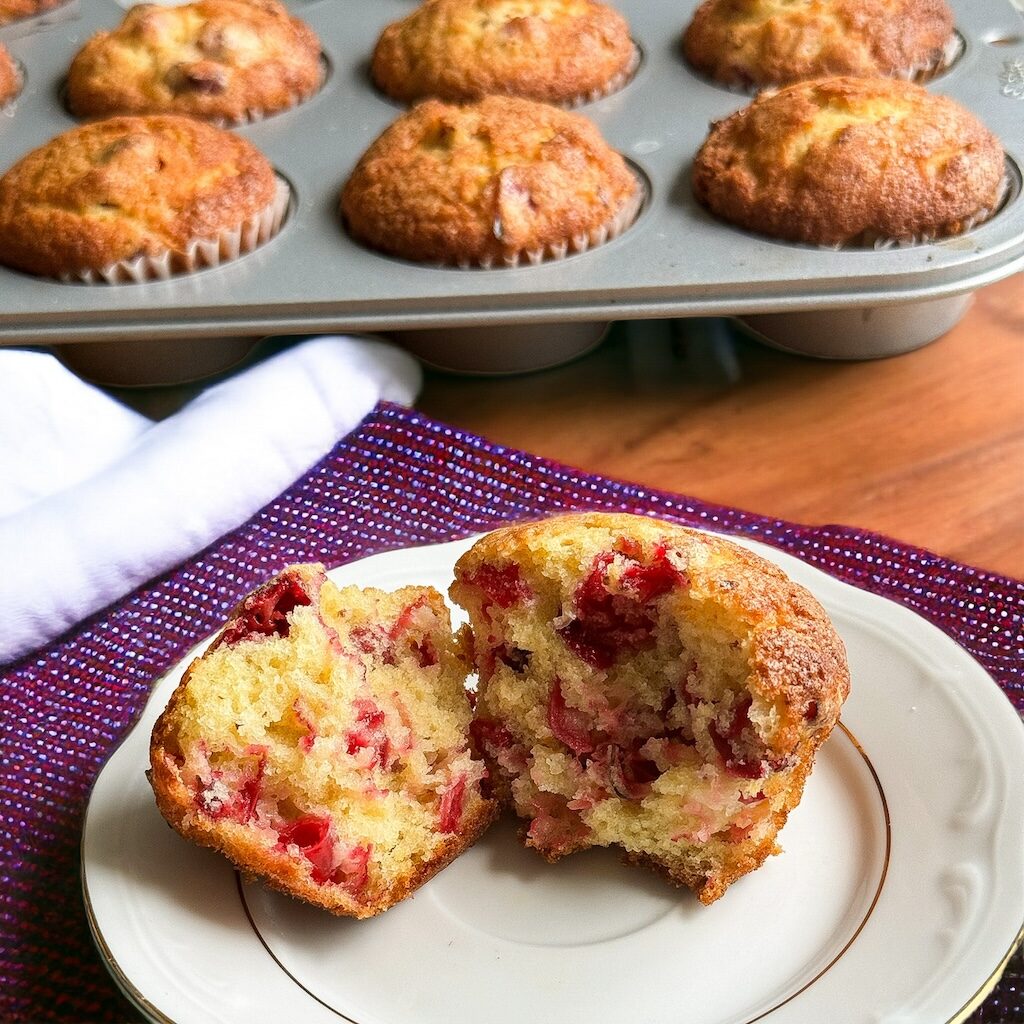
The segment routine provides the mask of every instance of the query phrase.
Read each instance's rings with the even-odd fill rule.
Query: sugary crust
[[[697,10],[683,37],[684,52],[689,62],[702,73],[731,86],[781,85],[805,79],[835,75],[910,77],[914,69],[922,69],[939,61],[953,33],[954,18],[945,0],[816,0],[795,4],[779,0],[707,0]]]
[[[287,109],[318,91],[322,78],[319,41],[314,32],[276,0],[201,0],[174,8],[143,3],[130,9],[119,27],[93,36],[72,60],[67,83],[68,108],[78,116],[168,113],[184,114],[219,122],[234,123]]]
[[[693,166],[693,189],[698,200],[723,219],[756,232],[793,241],[827,245],[868,243],[879,238],[910,241],[957,234],[993,212],[998,203],[1005,171],[1001,142],[972,114],[953,101],[905,81],[843,77],[799,83],[774,93],[763,93],[750,105],[714,125]]]
[[[762,737],[775,754],[788,755],[811,737],[820,737],[813,743],[812,753],[839,719],[840,709],[849,692],[850,681],[844,646],[823,608],[812,595],[766,559],[723,538],[698,532],[664,521],[628,515],[589,513],[551,518],[498,530],[482,538],[455,564],[456,581],[469,577],[483,564],[507,564],[529,559],[531,553],[578,539],[590,531],[599,531],[610,539],[620,535],[656,543],[664,541],[681,554],[686,570],[690,594],[696,599],[713,601],[729,619],[747,629],[750,653],[749,691],[777,709],[772,729]],[[818,710],[812,723],[803,714],[812,703]],[[452,587],[453,599],[461,600],[460,582]]]
[[[588,119],[541,103],[510,97],[489,97],[477,103],[460,107],[429,99],[395,121],[365,152],[342,191],[341,208],[350,233],[357,239],[382,252],[413,260],[446,264],[514,259],[518,253],[557,245],[615,220],[637,197],[639,185],[621,156],[607,146],[596,127]]]
[[[428,0],[405,18],[386,27],[373,53],[372,72],[375,83],[388,95],[406,102],[430,96],[453,101],[477,99],[489,94],[504,94],[561,104],[618,87],[636,60],[627,22],[618,12],[593,0]]]
[[[271,165],[250,143],[234,134],[188,118],[172,116],[117,117],[72,129],[24,157],[0,179],[0,263],[31,273],[52,276],[103,267],[144,254],[181,253],[196,239],[215,238],[273,204],[276,179]]]
[[[175,759],[168,749],[173,743],[172,717],[166,715],[161,717],[151,739],[149,778],[158,808],[166,821],[182,835],[198,844],[215,850],[225,856],[248,877],[256,877],[277,890],[323,908],[336,915],[365,919],[382,912],[404,899],[478,841],[500,812],[500,804],[470,796],[472,803],[462,817],[458,831],[436,848],[432,857],[402,878],[394,880],[382,898],[372,902],[359,902],[342,888],[321,886],[312,882],[298,861],[270,856],[263,845],[241,827],[232,836],[194,812],[194,799],[180,779]],[[167,706],[171,709],[178,694],[177,690]],[[178,688],[184,687],[188,677],[187,672]]]
[[[0,108],[5,105],[18,95],[21,87],[21,82],[19,70],[8,50],[0,43]]]
[[[0,0],[0,26],[16,21],[37,15],[67,2],[67,0]]]

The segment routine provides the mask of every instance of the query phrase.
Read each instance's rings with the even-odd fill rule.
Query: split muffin
[[[394,122],[365,152],[342,190],[341,212],[352,237],[388,255],[435,264],[488,267],[554,259],[598,245],[621,232],[635,219],[643,199],[642,187],[621,156],[608,146],[595,126],[585,118],[545,104],[517,98],[494,96],[462,107],[428,99]]]
[[[850,686],[844,647],[818,601],[769,562],[727,541],[641,516],[595,514],[568,515],[496,531],[477,542],[457,563],[451,597],[468,611],[479,689],[472,729],[498,794],[525,820],[524,841],[551,861],[588,847],[614,845],[623,848],[629,861],[648,866],[710,903],[777,850],[776,837],[801,795],[816,752],[834,727]]]
[[[786,240],[823,245],[864,245],[927,240],[957,234],[986,219],[997,209],[1004,190],[1005,162],[1001,142],[971,113],[949,98],[931,94],[915,84],[892,80],[844,77],[799,83],[773,93],[763,93],[750,105],[714,124],[694,163],[693,188],[697,199],[723,220],[755,232]]]
[[[22,85],[20,72],[9,51],[0,43],[0,109],[12,101],[19,93]]]
[[[950,63],[959,45],[951,12],[945,0],[707,0],[697,10],[683,37],[684,52],[691,65],[707,76],[729,86],[739,88],[778,86],[801,80],[834,75],[878,76],[912,79],[933,73]]]
[[[238,123],[291,108],[314,94],[322,84],[321,46],[314,32],[276,0],[199,0],[175,8],[143,3],[130,9],[117,29],[93,36],[73,59],[67,79],[67,105],[74,115],[86,117],[126,114],[177,113],[221,123]]]
[[[626,20],[617,11],[594,0],[428,0],[403,19],[386,27],[373,53],[372,76],[380,89],[395,99],[408,102],[430,96],[449,101],[475,100],[489,94],[505,94],[569,106],[606,95],[625,85],[639,61]]]
[[[234,134],[189,118],[168,116],[110,118],[71,129],[25,156],[0,179],[0,264],[32,274],[88,282],[140,281],[212,266],[246,252],[272,237],[280,226],[288,200],[288,189],[278,180],[269,162],[252,144]]]
[[[391,593],[333,586],[319,565],[297,565],[288,568],[246,598],[206,653],[191,665],[157,723],[152,734],[150,779],[161,814],[185,837],[222,852],[242,870],[291,895],[341,915],[366,918],[387,909],[417,888],[476,840],[495,816],[496,805],[480,793],[484,767],[469,751],[468,730],[471,713],[464,686],[466,669],[455,643],[443,597],[429,588],[411,587]]]

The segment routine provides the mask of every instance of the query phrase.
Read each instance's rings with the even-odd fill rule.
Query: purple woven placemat
[[[79,845],[86,797],[103,761],[139,715],[154,680],[223,620],[242,594],[288,562],[314,560],[336,565],[390,548],[450,540],[515,520],[566,509],[603,509],[645,513],[757,539],[787,551],[842,580],[905,604],[947,632],[985,666],[1020,711],[1024,706],[1024,583],[952,562],[875,534],[840,526],[804,527],[599,477],[493,444],[400,407],[382,405],[308,474],[246,524],[182,566],[94,617],[65,639],[6,669],[0,691],[0,1022],[107,1022],[139,1019],[117,993],[91,943],[80,898]],[[1024,1023],[1024,963],[1018,951],[993,995],[972,1019],[972,1024]]]

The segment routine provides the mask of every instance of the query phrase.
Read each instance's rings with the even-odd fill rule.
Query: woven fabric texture
[[[872,533],[840,526],[806,527],[595,476],[494,444],[397,406],[382,405],[310,472],[240,528],[168,575],[156,580],[86,622],[61,641],[4,670],[0,685],[0,1022],[119,1022],[139,1019],[117,993],[91,943],[80,896],[79,841],[88,792],[105,758],[140,714],[153,680],[220,624],[242,595],[287,563],[314,560],[333,566],[391,548],[451,540],[505,523],[561,510],[599,509],[644,513],[759,540],[789,552],[837,578],[909,606],[951,636],[984,665],[1020,711],[1024,706],[1024,583],[977,570]],[[1018,951],[995,991],[971,1019],[972,1024],[1024,1023],[1024,962]]]

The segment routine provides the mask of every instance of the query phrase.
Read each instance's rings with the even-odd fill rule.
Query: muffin
[[[176,8],[143,3],[130,9],[119,27],[93,36],[72,60],[67,81],[67,105],[74,115],[88,117],[124,114],[177,113],[221,123],[237,123],[285,110],[312,96],[322,82],[321,46],[314,32],[276,0],[199,0]]]
[[[690,887],[705,905],[721,897],[729,885],[778,851],[776,836],[800,798],[816,752],[833,728],[850,686],[844,646],[818,602],[771,563],[727,541],[652,519],[630,515],[578,514],[499,530],[476,543],[457,563],[451,595],[469,614],[479,689],[472,731],[499,795],[525,820],[524,841],[551,861],[592,846],[619,846],[629,861],[653,868],[673,883]]]
[[[696,198],[720,218],[752,231],[778,238],[821,245],[864,245],[890,241],[911,242],[959,234],[989,216],[998,206],[1004,190],[1005,161],[1000,141],[972,114],[948,98],[931,94],[915,84],[893,80],[844,77],[798,83],[774,93],[764,93],[747,107],[714,124],[694,163],[693,188]]]
[[[464,686],[466,670],[455,643],[443,597],[429,588],[411,587],[392,593],[333,586],[319,565],[291,566],[245,599],[206,653],[192,663],[153,730],[149,776],[161,814],[185,837],[224,853],[240,869],[289,894],[340,915],[367,918],[387,909],[426,881],[478,838],[494,817],[497,805],[480,794],[484,765],[470,754],[467,736],[471,713]]]
[[[407,102],[430,96],[449,101],[474,100],[493,93],[511,95],[567,106],[598,98],[622,87],[634,71],[639,59],[626,20],[616,11],[594,0],[428,0],[405,18],[386,27],[373,51],[372,76],[379,88],[393,98]]]
[[[695,69],[730,87],[777,86],[801,80],[833,75],[914,78],[936,71],[951,62],[959,45],[951,12],[945,0],[804,0],[798,3],[781,3],[777,0],[706,0],[697,10],[683,37],[684,55]]]
[[[6,48],[0,43],[0,108],[4,107],[17,96],[21,88],[21,75],[17,65]]]
[[[642,188],[621,156],[609,148],[594,125],[583,117],[544,104],[512,97],[491,97],[462,107],[429,99],[398,119],[366,151],[343,188],[340,207],[352,237],[384,253],[412,260],[446,265],[513,266],[526,259],[533,263],[588,249],[619,233],[635,218],[643,198]]]
[[[66,3],[68,0],[0,0],[0,25],[4,25],[40,14]]]
[[[156,115],[147,117],[120,117],[91,123],[69,130],[24,157],[0,179],[0,263],[28,273],[70,280],[140,281],[211,266],[255,248],[278,230],[289,196],[268,162],[252,144],[234,134],[189,118]]]

